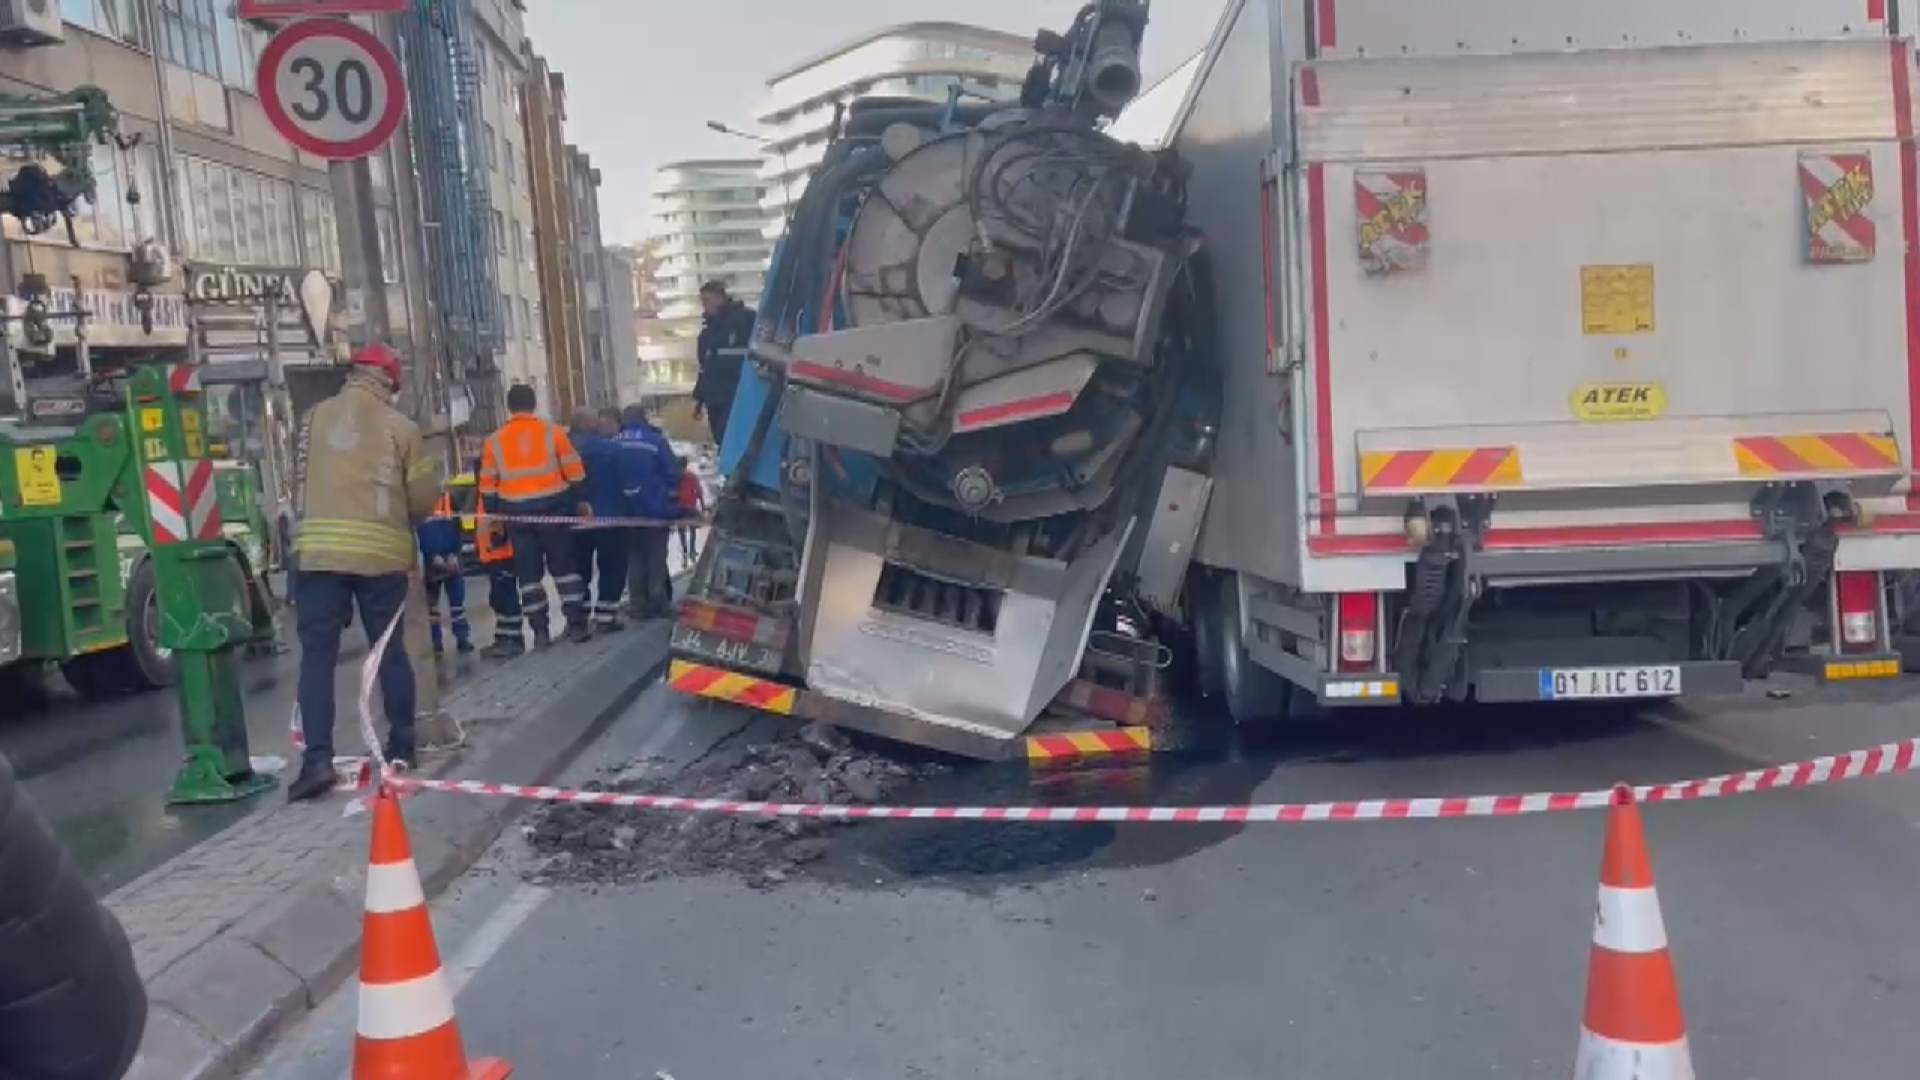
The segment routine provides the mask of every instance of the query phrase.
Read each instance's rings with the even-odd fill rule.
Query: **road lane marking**
[[[453,993],[457,996],[489,961],[493,958],[512,936],[551,896],[551,889],[530,885],[521,885],[493,912],[464,944],[454,958],[449,977]]]

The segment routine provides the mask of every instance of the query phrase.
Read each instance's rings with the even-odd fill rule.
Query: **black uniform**
[[[129,1070],[144,1034],[148,1005],[128,940],[118,921],[96,898],[19,789],[9,762],[0,756],[0,1076],[13,1080],[117,1080]]]
[[[734,403],[756,317],[754,310],[736,300],[730,300],[721,311],[705,318],[697,342],[699,371],[692,396],[704,409],[716,446],[722,442],[728,415]]]

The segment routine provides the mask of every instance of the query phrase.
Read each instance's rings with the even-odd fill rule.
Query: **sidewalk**
[[[233,1075],[284,1024],[296,1018],[349,976],[359,936],[365,861],[365,818],[343,816],[346,794],[320,803],[288,806],[279,795],[250,817],[107,897],[126,929],[152,1004],[145,1040],[130,1076],[138,1080],[202,1080]],[[424,773],[545,782],[654,680],[665,659],[667,626],[657,622],[578,645],[565,644],[481,671],[449,687],[441,704],[469,734],[466,749],[425,761]],[[520,808],[511,802],[435,798],[408,805],[416,862],[431,895],[459,875]],[[348,696],[341,701],[342,751],[358,741],[346,738],[353,707]]]

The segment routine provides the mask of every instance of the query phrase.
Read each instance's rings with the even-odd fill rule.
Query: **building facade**
[[[557,418],[590,403],[582,319],[581,278],[572,243],[576,234],[571,176],[572,159],[564,138],[566,92],[564,79],[529,48],[526,54],[528,73],[521,87],[523,124],[528,157],[540,293],[544,301],[540,315],[547,344],[548,382],[539,395]]]
[[[637,270],[632,249],[612,245],[605,250],[602,278],[605,284],[608,331],[608,352],[612,384],[612,404],[622,407],[640,402],[643,396],[638,349],[638,315],[640,302],[636,293]]]
[[[612,348],[612,310],[606,276],[607,254],[601,233],[598,194],[602,176],[587,154],[569,144],[566,148],[568,197],[575,231],[572,247],[580,300],[580,328],[584,353],[584,395],[586,404],[599,408],[615,403],[616,361]]]
[[[534,385],[544,403],[550,384],[537,253],[534,241],[534,214],[521,89],[530,71],[522,5],[516,0],[470,0],[478,30],[473,58],[479,97],[481,158],[489,177],[490,203],[484,224],[494,269],[501,336],[497,359],[506,383]]]
[[[717,281],[748,306],[757,306],[773,242],[763,230],[765,189],[757,159],[703,159],[668,163],[660,167],[653,183],[649,227],[649,248],[655,261],[649,289],[658,297],[658,325],[654,338],[639,345],[644,382],[658,395],[689,392],[697,375],[696,342],[703,316],[698,293],[704,283]]]
[[[1033,61],[1032,37],[949,22],[916,22],[877,29],[784,69],[768,80],[766,94],[753,117],[763,145],[760,174],[764,189],[765,228],[769,236],[778,237],[791,204],[802,194],[807,178],[822,159],[837,108],[859,97],[880,96],[943,102],[957,89],[976,99],[981,96],[1014,100]]]

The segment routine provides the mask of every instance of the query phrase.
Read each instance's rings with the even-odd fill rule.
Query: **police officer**
[[[429,515],[443,487],[442,465],[424,454],[419,428],[392,405],[402,379],[399,359],[392,350],[378,343],[356,352],[343,390],[314,407],[301,427],[296,469],[295,547],[300,565],[297,625],[302,649],[298,689],[305,747],[300,772],[288,792],[290,802],[318,797],[335,786],[333,740],[336,671],[342,630],[356,605],[370,644],[384,632],[405,607],[416,557],[415,526]],[[390,729],[384,755],[391,761],[414,762],[416,687],[407,651],[397,632],[383,656],[378,678]]]
[[[577,642],[589,641],[584,583],[576,567],[574,535],[570,523],[518,522],[513,517],[587,518],[592,515],[584,494],[585,471],[577,451],[565,430],[534,415],[537,403],[532,386],[513,385],[506,396],[510,419],[485,441],[477,490],[499,514],[508,517],[507,532],[512,548],[521,606],[537,648],[550,642],[547,602],[543,579],[550,572],[561,601],[569,638]]]
[[[522,656],[525,650],[522,607],[513,565],[513,549],[503,524],[485,520],[486,500],[482,496],[476,500],[475,513],[479,518],[475,538],[477,559],[488,577],[489,587],[488,602],[495,616],[494,639],[482,653],[484,658],[502,660]]]

